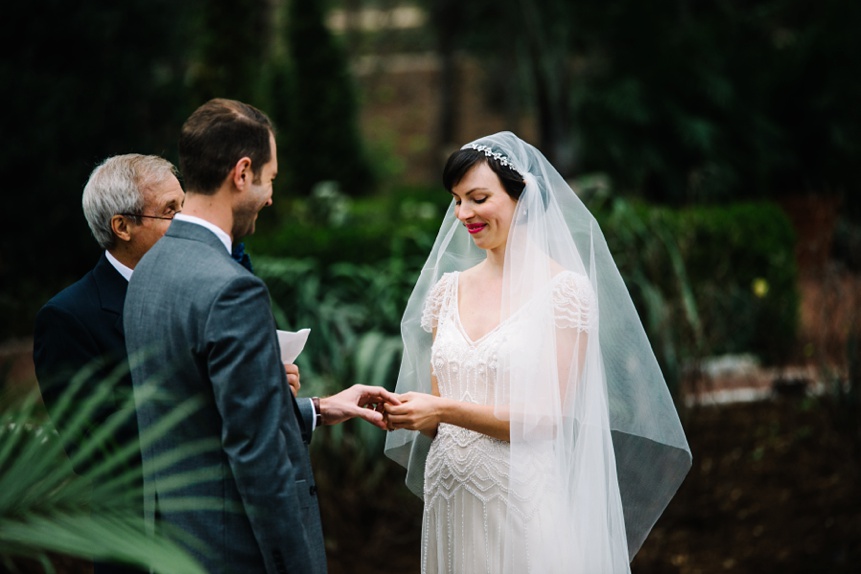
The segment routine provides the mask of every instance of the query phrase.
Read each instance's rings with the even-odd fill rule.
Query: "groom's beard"
[[[232,237],[234,242],[240,241],[244,238],[254,233],[256,225],[256,220],[260,211],[264,206],[256,206],[246,205],[234,212],[233,230]]]

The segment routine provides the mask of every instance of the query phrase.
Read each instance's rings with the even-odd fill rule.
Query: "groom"
[[[177,537],[209,572],[326,572],[326,560],[315,485],[307,445],[313,427],[360,417],[385,430],[382,414],[369,407],[398,399],[383,388],[355,385],[329,398],[297,400],[289,390],[280,357],[266,284],[231,258],[232,245],[253,232],[259,211],[272,203],[273,181],[278,171],[274,130],[267,116],[252,106],[235,100],[213,99],[197,109],[183,125],[179,142],[180,166],[186,189],[186,202],[161,241],[142,258],[130,282],[124,310],[124,322],[139,422],[143,434],[182,401],[199,396],[204,404],[161,439],[142,448],[145,479],[145,518],[193,535],[205,546]],[[187,457],[166,470],[157,464],[159,456],[177,447],[208,441],[218,447]],[[206,480],[177,487],[175,472],[198,471]],[[206,508],[187,507],[174,498],[206,498]],[[158,384],[162,401],[142,400],[150,384]]]

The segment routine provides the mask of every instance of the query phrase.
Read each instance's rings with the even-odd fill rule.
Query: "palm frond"
[[[147,533],[142,516],[141,468],[130,464],[136,457],[138,443],[113,445],[113,432],[134,415],[133,399],[96,429],[86,434],[87,418],[115,396],[112,391],[119,376],[113,373],[84,398],[79,396],[84,382],[96,371],[87,368],[75,376],[59,399],[55,416],[64,417],[63,437],[44,416],[36,389],[18,402],[0,401],[4,406],[0,416],[0,558],[25,557],[39,561],[50,571],[49,554],[56,553],[77,557],[130,564],[159,573],[204,573],[202,569],[186,551],[162,532]],[[193,399],[178,404],[164,419],[140,435],[140,444],[145,445],[168,434],[177,423],[199,408],[201,400]],[[215,446],[211,442],[184,445],[156,460],[155,468],[168,468],[179,460]],[[211,479],[212,474],[203,470],[174,475],[169,486],[180,488],[192,483]],[[184,506],[206,507],[207,500],[181,500]],[[73,461],[84,469],[81,476],[74,472]],[[156,394],[145,391],[138,398],[145,400]],[[73,444],[71,461],[65,452]]]

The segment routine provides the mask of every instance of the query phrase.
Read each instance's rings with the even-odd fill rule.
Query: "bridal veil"
[[[511,356],[499,357],[502,375],[495,396],[496,416],[510,420],[510,504],[531,500],[542,508],[538,548],[532,546],[527,557],[517,555],[522,547],[517,539],[507,540],[503,548],[509,565],[528,561],[530,572],[627,572],[631,561],[691,467],[691,455],[675,406],[635,308],[597,222],[568,184],[536,148],[509,132],[501,132],[464,145],[505,162],[522,176],[526,185],[516,207],[506,247],[501,320],[517,316]],[[467,270],[485,257],[455,216],[452,203],[408,302],[401,325],[404,348],[396,392],[431,392],[431,335],[420,326],[426,296],[445,272]],[[385,454],[407,468],[406,486],[422,497],[424,462],[431,440],[415,431],[397,430],[387,436]],[[577,296],[583,304],[581,316],[561,321],[554,309],[551,282],[563,269],[583,277],[584,290]],[[541,483],[554,486],[535,493],[534,472],[549,473]],[[505,532],[518,531],[510,518]]]

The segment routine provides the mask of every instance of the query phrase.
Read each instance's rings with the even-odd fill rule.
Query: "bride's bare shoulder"
[[[459,272],[460,278],[467,281],[471,280],[475,277],[478,272],[479,267],[480,269],[480,264],[479,264]]]
[[[473,284],[487,282],[482,279],[484,271],[483,264],[479,262],[479,264],[464,270],[458,273],[458,282],[461,287],[469,289]]]

